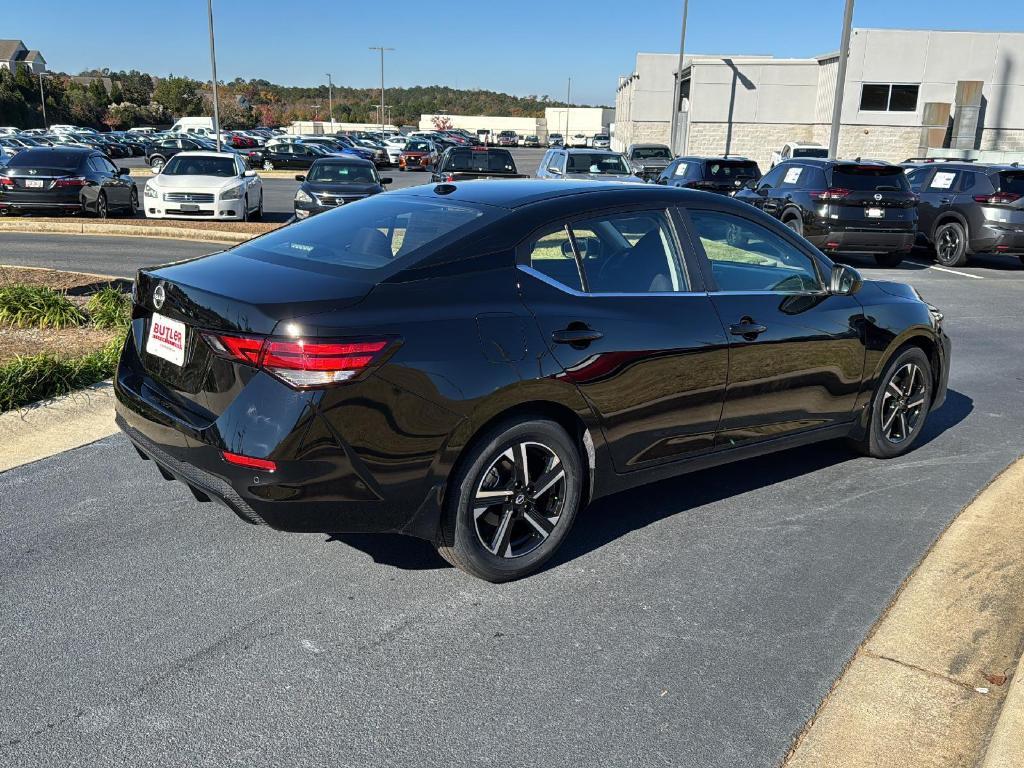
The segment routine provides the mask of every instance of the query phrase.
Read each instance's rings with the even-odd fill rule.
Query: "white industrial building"
[[[839,155],[896,161],[927,154],[975,156],[996,160],[1024,149],[1024,33],[996,33],[854,28],[852,33],[840,123]],[[748,156],[766,166],[773,151],[789,140],[828,145],[838,66],[838,52],[812,58],[788,59],[748,55],[687,55],[684,60],[676,148],[694,155],[738,154]],[[668,142],[677,54],[639,53],[633,73],[619,78],[612,145],[620,151],[632,142]]]
[[[591,139],[595,133],[608,133],[614,114],[614,109],[596,107],[547,107],[543,118],[497,116],[440,114],[422,114],[419,124],[419,130],[434,130],[436,119],[445,119],[455,128],[477,133],[488,130],[493,136],[505,130],[513,130],[520,136],[536,135],[542,141],[546,142],[549,133],[560,133],[567,135],[582,133]]]

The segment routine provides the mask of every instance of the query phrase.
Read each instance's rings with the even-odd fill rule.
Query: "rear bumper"
[[[68,213],[73,213],[82,211],[83,207],[80,202],[71,203],[57,202],[14,202],[2,201],[0,204],[0,211],[24,212],[35,211],[44,211]]]
[[[995,253],[1019,255],[1024,253],[1024,226],[1008,224],[988,223],[972,234],[970,248],[973,253]]]
[[[826,234],[808,237],[809,241],[826,253],[846,254],[863,253],[869,254],[882,253],[909,252],[913,247],[916,237],[916,229],[897,230],[845,229],[829,230]]]

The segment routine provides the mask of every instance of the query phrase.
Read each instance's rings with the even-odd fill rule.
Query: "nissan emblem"
[[[166,296],[165,294],[165,290],[162,284],[158,284],[153,293],[153,303],[156,310],[161,309],[165,301]]]

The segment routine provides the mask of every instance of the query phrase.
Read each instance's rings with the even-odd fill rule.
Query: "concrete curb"
[[[39,460],[99,440],[116,432],[113,408],[115,398],[112,381],[108,380],[64,396],[43,401],[18,410],[0,413],[0,472]]]
[[[1024,762],[1021,734],[1024,724],[1024,687],[1017,685],[1008,693],[1008,676],[1019,663],[1024,639],[1024,607],[1018,597],[1024,592],[1024,564],[1019,543],[1024,532],[1024,460],[1018,460],[991,482],[949,525],[905,582],[796,741],[783,764],[787,768],[903,768],[908,765],[947,768],[978,765],[984,757],[988,768],[1019,768]]]
[[[0,221],[0,232],[71,234],[189,240],[195,241],[237,244],[263,233],[248,233],[210,229],[167,227],[143,227],[130,224],[120,224],[75,220],[64,222],[18,221]]]
[[[980,768],[1019,768],[1024,765],[1024,684],[1020,681],[1024,673],[1024,656],[1022,656],[1011,682],[1001,713],[995,727],[984,759],[980,764]]]

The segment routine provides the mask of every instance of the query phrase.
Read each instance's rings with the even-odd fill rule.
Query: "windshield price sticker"
[[[802,168],[798,167],[787,169],[786,175],[784,179],[784,183],[789,184],[796,184],[802,174]]]

